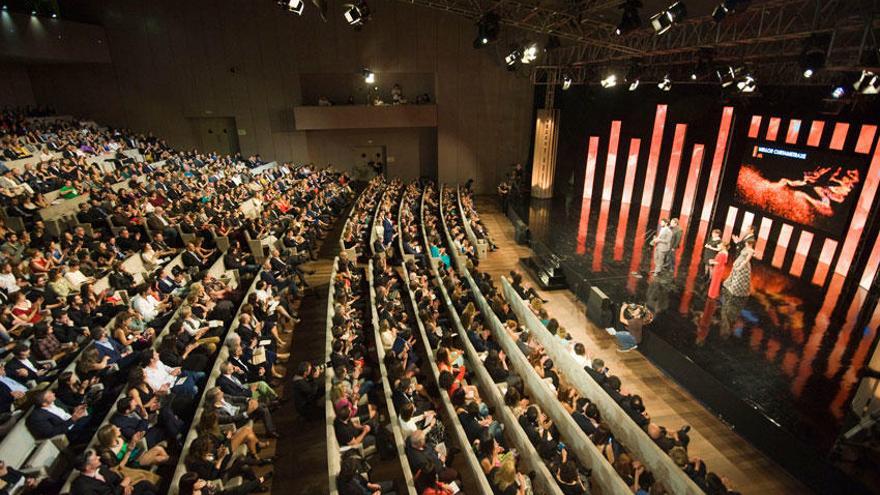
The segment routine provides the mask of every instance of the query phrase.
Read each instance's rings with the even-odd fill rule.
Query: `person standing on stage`
[[[755,238],[755,231],[753,225],[749,225],[746,229],[741,236],[732,235],[732,240],[734,241],[737,254],[743,251],[745,244],[750,240],[754,246]]]
[[[751,259],[754,253],[753,246],[755,242],[751,239],[744,239],[743,249],[739,252],[729,276],[722,284],[724,297],[722,308],[721,327],[721,337],[728,337],[731,333],[731,328],[745,305],[751,292]]]
[[[728,259],[727,243],[719,242],[717,246],[716,254],[714,258],[708,261],[711,270],[710,275],[710,282],[707,296],[712,299],[716,299],[720,296],[722,283]]]
[[[681,243],[683,232],[676,217],[669,220],[669,229],[671,233],[670,249],[667,253],[666,259],[665,268],[674,271],[675,265],[675,255]]]
[[[657,234],[653,240],[654,252],[654,267],[652,273],[655,276],[665,269],[666,265],[666,258],[670,250],[672,239],[672,232],[669,227],[666,219],[660,219],[660,226]]]
[[[722,242],[720,229],[713,229],[710,234],[710,238],[704,246],[704,249],[702,255],[702,262],[704,266],[704,274],[707,279],[710,279],[712,275],[712,270],[713,266],[711,262],[715,258],[719,251]]]

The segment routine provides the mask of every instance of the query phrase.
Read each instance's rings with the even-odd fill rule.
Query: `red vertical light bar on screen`
[[[820,145],[825,123],[822,121],[817,120],[812,122],[811,128],[808,136],[807,145],[811,146],[816,147]]]
[[[880,266],[880,235],[875,240],[871,253],[866,264],[860,280],[860,284],[863,288],[868,289],[870,288],[876,276],[878,269]]]
[[[665,213],[662,215],[667,217],[672,208],[681,159],[682,151],[687,129],[687,124],[676,124],[675,129],[671,155],[664,189],[664,194],[661,205],[661,210]]]
[[[621,126],[621,121],[613,121],[611,125],[608,154],[607,155],[603,188],[601,197],[603,201],[610,201],[613,188],[619,141],[620,130]]]
[[[649,208],[642,206],[639,214],[634,245],[627,286],[630,293],[635,293],[638,281],[641,277],[635,277],[631,274],[640,272],[643,250],[649,214]]]
[[[710,217],[714,206],[715,198],[726,153],[734,111],[733,107],[724,107],[718,134],[704,202],[702,211],[700,217],[701,221],[710,221]]]
[[[584,183],[584,188],[582,196],[585,198],[592,198],[595,173],[598,153],[599,137],[593,136],[589,138],[588,151],[586,161],[586,169]]]
[[[772,117],[769,121],[766,137],[767,141],[776,141],[781,122],[781,118],[776,117]]]
[[[815,324],[803,349],[803,354],[797,375],[792,385],[792,392],[796,397],[800,397],[806,383],[813,372],[813,362],[821,347],[830,323],[830,316],[836,306],[845,277],[834,275],[825,296],[823,305],[816,317]]]
[[[862,125],[855,149],[856,153],[869,154],[871,149],[877,129],[877,125]]]
[[[702,268],[702,257],[705,239],[708,229],[708,222],[700,222],[699,229],[695,241],[694,247],[689,266],[685,284],[685,290],[682,294],[679,310],[682,315],[687,315],[691,301],[693,296],[696,279]]]
[[[844,355],[848,352],[849,342],[852,337],[860,313],[867,297],[868,291],[858,288],[853,296],[847,315],[846,320],[836,335],[836,340],[828,357],[827,366],[824,376],[830,379],[837,375],[841,368]],[[861,327],[856,332],[862,334]]]
[[[731,237],[738,212],[738,208],[736,207],[730,206],[728,210],[726,218],[725,225],[722,235],[722,240],[727,243]]]
[[[634,138],[630,140],[625,181],[621,203],[615,243],[614,255],[614,259],[618,261],[622,260],[624,251],[624,244],[628,223],[628,219],[632,197],[635,178],[637,169],[638,157],[640,149],[640,139]]]
[[[599,217],[596,234],[592,264],[592,271],[597,272],[602,271],[602,266],[604,249],[607,232],[607,227],[609,216],[610,201],[603,200],[601,203]]]
[[[785,258],[791,236],[793,232],[793,227],[788,224],[783,224],[777,242],[771,265],[777,268],[781,268]]]
[[[758,232],[757,241],[756,241],[754,257],[758,259],[762,259],[763,255],[772,225],[772,220],[764,216],[761,221]]]
[[[645,181],[641,203],[642,207],[650,208],[652,201],[654,188],[664,132],[667,109],[667,105],[658,105],[656,111],[646,171]]]
[[[801,124],[801,120],[796,119],[792,119],[789,124],[786,136],[785,142],[788,144],[795,144],[797,141]]]
[[[803,271],[805,261],[810,249],[814,236],[813,234],[807,231],[802,231],[795,249],[795,256],[790,269],[790,274],[796,277],[800,277]]]
[[[688,223],[689,218],[693,212],[694,200],[695,195],[703,160],[704,146],[701,144],[695,144],[692,153],[691,160],[682,203],[680,219],[680,223],[684,224]]]
[[[817,266],[812,279],[812,283],[819,286],[824,285],[829,269],[838,245],[838,241],[831,239],[826,239],[821,250]]]
[[[739,236],[741,237],[744,236],[747,229],[753,224],[754,218],[754,213],[749,211],[744,211],[743,223],[741,224]]]
[[[835,272],[845,276],[848,272],[861,236],[866,224],[880,181],[880,147],[875,147],[873,158],[854,212],[848,233],[841,248],[841,252],[835,267]]]
[[[758,138],[762,116],[758,115],[754,115],[751,119],[750,126],[748,133],[748,137],[754,139]]]
[[[583,198],[581,208],[577,238],[576,254],[583,255],[586,253],[586,239],[588,231],[589,220],[591,204],[591,200],[588,198]]]
[[[836,123],[832,136],[830,147],[830,149],[835,150],[842,150],[844,146],[850,125],[847,123]]]

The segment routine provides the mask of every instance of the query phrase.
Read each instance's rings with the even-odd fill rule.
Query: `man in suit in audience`
[[[417,430],[411,434],[406,442],[405,452],[413,473],[423,469],[428,465],[431,464],[438,476],[438,480],[444,483],[451,483],[459,478],[458,472],[451,467],[447,467],[450,459],[443,455],[439,454],[433,445],[427,444],[424,430]]]
[[[171,241],[174,241],[179,235],[171,220],[165,214],[163,207],[156,207],[153,213],[147,216],[147,225],[150,229],[152,233],[162,233],[165,237]]]
[[[18,343],[13,351],[14,357],[5,365],[6,375],[23,384],[29,381],[40,382],[46,382],[54,380],[56,374],[51,371],[52,365],[48,363],[36,363],[30,359],[31,350],[25,343]]]
[[[39,440],[48,439],[64,433],[72,444],[80,440],[84,440],[83,436],[88,433],[87,428],[91,418],[88,414],[85,404],[79,405],[70,412],[55,403],[55,393],[51,390],[42,390],[34,396],[35,408],[27,418],[26,425],[33,436]]]
[[[278,399],[277,393],[264,381],[259,381],[251,383],[243,383],[235,374],[236,368],[230,360],[221,365],[221,375],[216,379],[216,384],[227,396],[234,397],[238,397],[251,398],[272,404]]]
[[[213,411],[217,413],[220,424],[234,424],[239,427],[245,424],[251,419],[262,420],[268,436],[278,439],[280,435],[275,428],[271,412],[268,406],[255,399],[240,397],[227,397],[219,387],[215,386],[205,392],[205,398],[204,407],[205,411]]]
[[[110,417],[109,422],[119,428],[124,438],[131,439],[134,434],[138,432],[143,432],[148,447],[151,447],[168,438],[164,429],[157,425],[151,425],[149,421],[141,417],[136,411],[136,407],[135,399],[129,396],[125,396],[116,403],[117,409],[115,413]]]
[[[77,458],[74,466],[80,473],[73,481],[71,487],[71,495],[155,495],[158,491],[153,484],[145,480],[135,483],[127,476],[122,475],[102,463],[101,459],[93,449],[88,449]]]

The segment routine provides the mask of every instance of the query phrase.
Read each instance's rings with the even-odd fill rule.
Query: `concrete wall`
[[[17,106],[34,105],[35,101],[34,96],[27,71],[23,66],[8,64],[0,64],[0,93],[0,107],[5,106]]]
[[[110,63],[111,59],[104,31],[101,26],[64,20],[13,13],[3,10],[0,14],[0,59],[6,58],[29,62],[99,63]]]
[[[315,94],[315,89],[301,86],[317,80],[314,74],[352,74],[367,66],[377,73],[377,85],[386,92],[393,83],[382,74],[433,74],[437,117],[436,143],[439,180],[454,182],[474,177],[479,190],[492,191],[511,163],[527,160],[531,130],[532,92],[529,81],[505,71],[495,50],[473,50],[475,27],[471,20],[389,0],[372,1],[373,20],[357,33],[342,18],[342,3],[330,3],[327,23],[322,22],[310,2],[303,17],[287,15],[271,1],[231,0],[152,1],[100,2],[99,6],[113,61],[113,66],[33,66],[29,68],[36,103],[51,103],[61,112],[83,115],[115,125],[153,131],[179,146],[193,146],[197,142],[187,117],[203,116],[234,117],[240,132],[239,140],[243,153],[260,153],[266,159],[332,161],[339,159],[325,146],[327,139],[321,135],[295,130],[292,107],[315,102],[303,101],[303,94]],[[409,136],[406,148],[431,149],[417,132]],[[404,88],[405,94],[414,100],[416,94]],[[360,133],[345,133],[352,138],[361,139]]]

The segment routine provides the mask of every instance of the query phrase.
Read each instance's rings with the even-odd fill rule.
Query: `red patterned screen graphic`
[[[867,160],[862,156],[823,150],[799,148],[771,143],[756,142],[747,150],[737,177],[736,200],[740,204],[801,225],[824,232],[833,237],[839,237],[847,226],[866,172]]]

